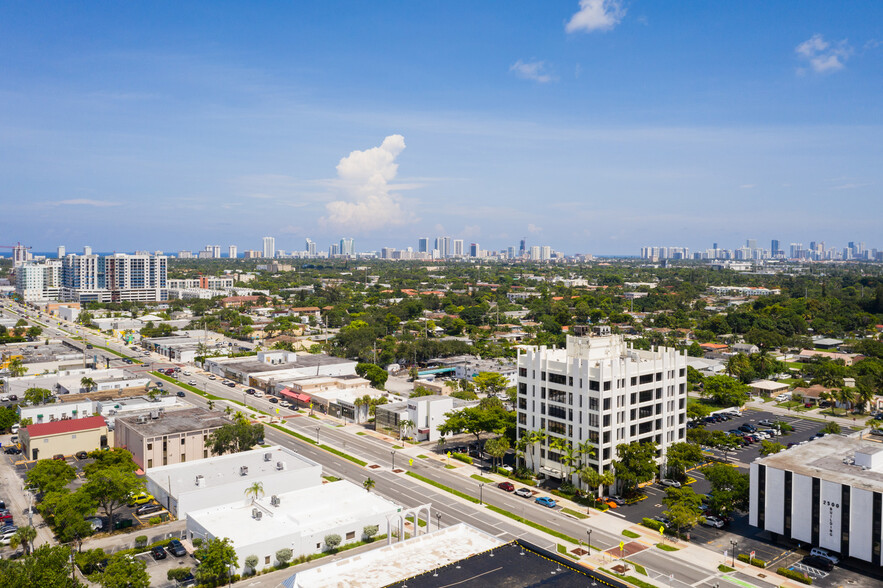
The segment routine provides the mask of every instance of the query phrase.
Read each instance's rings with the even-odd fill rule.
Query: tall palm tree
[[[14,549],[21,545],[23,548],[26,555],[30,554],[33,546],[33,542],[37,536],[37,532],[35,528],[31,526],[26,526],[18,529],[10,540],[10,546]]]
[[[549,437],[544,429],[538,429],[540,430],[530,431],[525,435],[525,445],[529,452],[531,459],[531,469],[533,469],[535,462],[534,446],[537,444],[541,444]]]
[[[399,438],[401,441],[406,431],[410,431],[415,425],[413,421],[405,419],[399,422]]]
[[[837,398],[844,406],[844,408],[851,408],[855,401],[856,393],[855,389],[851,387],[844,386],[840,391],[836,393]]]
[[[874,401],[875,393],[873,389],[868,386],[861,386],[857,388],[857,395],[856,393],[860,411],[865,412],[870,404]]]
[[[365,488],[367,492],[370,492],[376,485],[376,483],[372,478],[368,477],[363,483],[363,487]]]
[[[80,381],[81,385],[87,393],[91,391],[96,385],[95,381],[92,378],[83,376]]]
[[[251,502],[253,503],[265,493],[261,482],[255,482],[249,486],[244,492],[247,497],[251,496]]]
[[[10,360],[7,367],[12,377],[20,377],[24,375],[28,370],[28,368],[24,366],[23,359],[20,357],[16,357]]]

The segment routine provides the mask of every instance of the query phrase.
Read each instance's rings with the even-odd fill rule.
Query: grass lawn
[[[672,552],[673,551],[677,551],[680,549],[664,543],[658,543],[657,542],[656,547],[664,551]]]
[[[627,560],[622,560],[625,561],[632,566],[637,573],[647,576],[648,575],[646,569],[642,566],[631,561]]]
[[[421,454],[417,456],[417,457],[421,459],[428,459],[428,456]]]
[[[562,554],[573,559],[579,560],[577,559],[580,559],[576,556],[568,552],[567,547],[561,544],[557,544],[557,549],[558,553]]]
[[[404,449],[404,447],[403,446],[395,445],[394,444],[393,449],[400,450]]]
[[[638,534],[627,529],[622,531],[622,535],[623,535],[629,538],[635,539],[640,537],[642,535]]]
[[[718,565],[718,569],[720,572],[727,573],[735,571],[735,569],[730,567],[723,564]]]
[[[456,469],[456,466],[450,465],[451,464],[446,464],[445,467],[447,469]]]
[[[366,433],[361,431],[359,431],[355,434],[362,436],[366,435]]]
[[[584,519],[589,518],[588,515],[565,507],[563,507],[561,511],[565,513],[580,519]]]
[[[486,484],[490,484],[493,483],[493,480],[487,478],[479,475],[477,474],[473,474],[469,477],[478,481]]]

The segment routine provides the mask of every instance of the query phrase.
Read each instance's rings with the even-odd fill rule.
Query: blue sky
[[[414,246],[419,236],[451,235],[493,250],[516,244],[520,238],[570,253],[636,254],[641,245],[740,246],[746,238],[844,246],[847,240],[883,247],[881,235],[883,6],[880,2],[676,2],[570,0],[547,2],[47,3],[0,3],[0,240],[47,250],[64,243],[73,252],[88,244],[97,250],[200,249],[207,244],[259,249],[263,235],[274,235],[279,249],[303,249],[306,236],[325,248],[343,236],[354,236],[358,250]]]

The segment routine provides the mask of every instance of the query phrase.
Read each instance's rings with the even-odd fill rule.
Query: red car
[[[497,487],[507,492],[512,492],[516,489],[515,488],[513,484],[509,482],[501,482],[497,484]]]

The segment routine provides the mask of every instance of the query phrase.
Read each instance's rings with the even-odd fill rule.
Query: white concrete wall
[[[840,541],[841,537],[842,494],[841,485],[833,482],[821,480],[821,497],[819,531],[819,546],[837,552],[841,551]]]
[[[872,519],[873,507],[873,493],[868,491],[852,487],[850,499],[850,511],[849,556],[856,557],[870,562],[872,556],[872,535],[873,523]]]
[[[766,472],[765,513],[765,529],[780,534],[784,534],[784,487],[785,471],[767,467]]]
[[[810,543],[812,539],[812,478],[794,473],[792,476],[792,512],[797,514],[797,516],[792,516],[791,534],[793,539],[804,542]]]
[[[758,526],[758,515],[757,517],[759,503],[758,478],[758,464],[752,463],[749,467],[750,482],[749,497],[749,524],[753,526]]]

